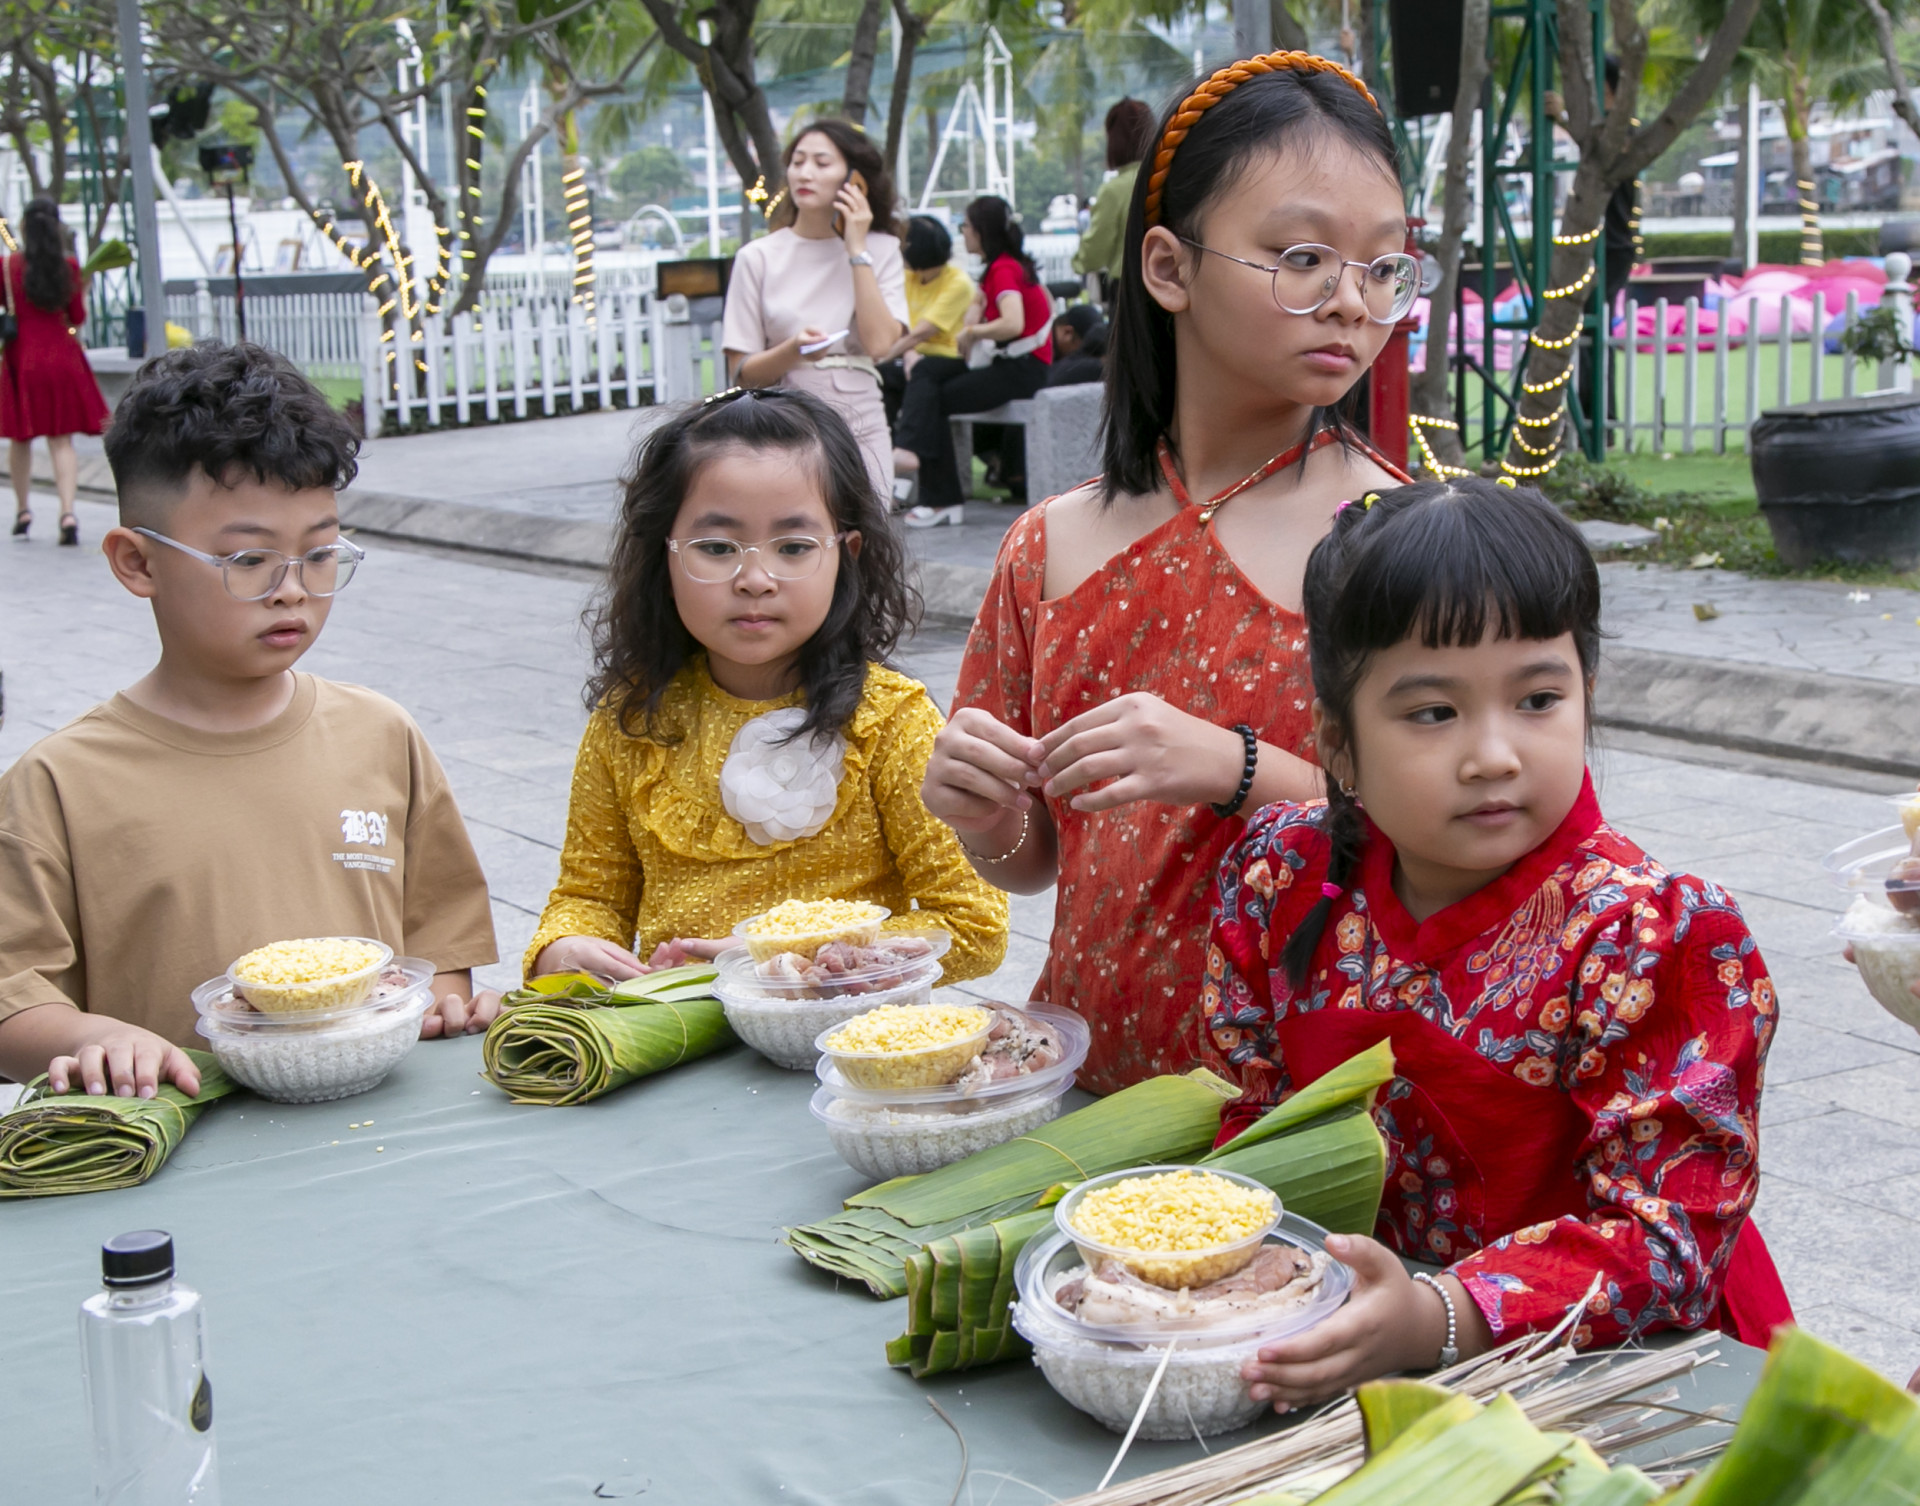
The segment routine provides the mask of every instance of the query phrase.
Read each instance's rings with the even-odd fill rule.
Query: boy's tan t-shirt
[[[0,777],[0,1017],[60,1000],[145,1027],[181,1045],[201,1045],[189,992],[248,950],[276,940],[328,935],[368,935],[448,972],[491,963],[498,957],[484,876],[444,774],[419,729],[399,706],[373,691],[301,674],[289,709],[264,727],[233,734],[203,732],[150,713],[119,694],[33,746]]]

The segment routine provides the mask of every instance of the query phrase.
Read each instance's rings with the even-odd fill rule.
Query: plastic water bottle
[[[103,1291],[84,1302],[80,1314],[83,1372],[92,1426],[93,1469],[96,1506],[218,1506],[219,1492],[211,1388],[207,1373],[203,1302],[198,1293],[174,1280],[174,1249],[168,1233],[148,1230],[119,1235],[102,1246]]]

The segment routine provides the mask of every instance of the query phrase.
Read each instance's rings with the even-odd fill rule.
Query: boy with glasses
[[[437,1005],[423,1020],[423,1037],[482,1028],[498,1005],[474,1005],[470,969],[497,960],[486,884],[442,769],[407,713],[375,692],[294,672],[365,554],[339,535],[335,493],[354,478],[358,438],[286,359],[253,345],[204,345],[165,353],[143,367],[119,405],[104,443],[118,489],[120,521],[101,546],[117,580],[152,606],[162,650],[144,678],[29,749],[0,779],[0,1073],[23,1082],[46,1071],[53,1089],[149,1096],[165,1081],[195,1094],[199,1077],[180,1047],[196,1042],[189,991],[248,950],[276,940],[328,935],[371,936],[435,964]]]

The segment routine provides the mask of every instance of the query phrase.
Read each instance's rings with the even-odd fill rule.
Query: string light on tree
[[[1458,432],[1460,425],[1455,421],[1418,413],[1409,413],[1409,428],[1421,452],[1423,467],[1432,474],[1442,477],[1462,477],[1475,474],[1471,469],[1451,466],[1441,461],[1433,449],[1425,432],[1427,425]]]
[[[594,312],[594,250],[591,207],[585,182],[586,167],[576,159],[575,165],[562,175],[563,200],[575,263],[574,289],[573,298],[591,319]]]

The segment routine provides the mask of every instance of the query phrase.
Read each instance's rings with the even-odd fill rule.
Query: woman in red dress
[[[13,537],[26,538],[33,520],[29,505],[32,440],[47,439],[60,507],[60,544],[78,545],[78,530],[73,508],[77,485],[77,457],[72,440],[74,433],[100,434],[110,414],[76,331],[85,319],[84,282],[79,265],[67,252],[67,235],[52,199],[31,200],[22,217],[22,251],[4,259],[5,300],[18,325],[0,360],[0,432],[10,441],[9,468],[17,505]]]
[[[1223,1063],[1207,1041],[1199,1001],[1213,872],[1241,828],[1240,810],[1318,795],[1300,592],[1304,562],[1342,500],[1404,479],[1367,450],[1337,411],[1417,291],[1390,133],[1365,86],[1336,65],[1303,53],[1276,53],[1223,69],[1161,120],[1156,153],[1137,180],[1110,343],[1102,477],[1030,511],[1009,532],[963,659],[953,719],[937,740],[923,792],[927,807],[955,827],[983,877],[1014,893],[1059,886],[1049,959],[1034,994],[1081,1012],[1093,1031],[1083,1085],[1104,1094],[1155,1074]]]

